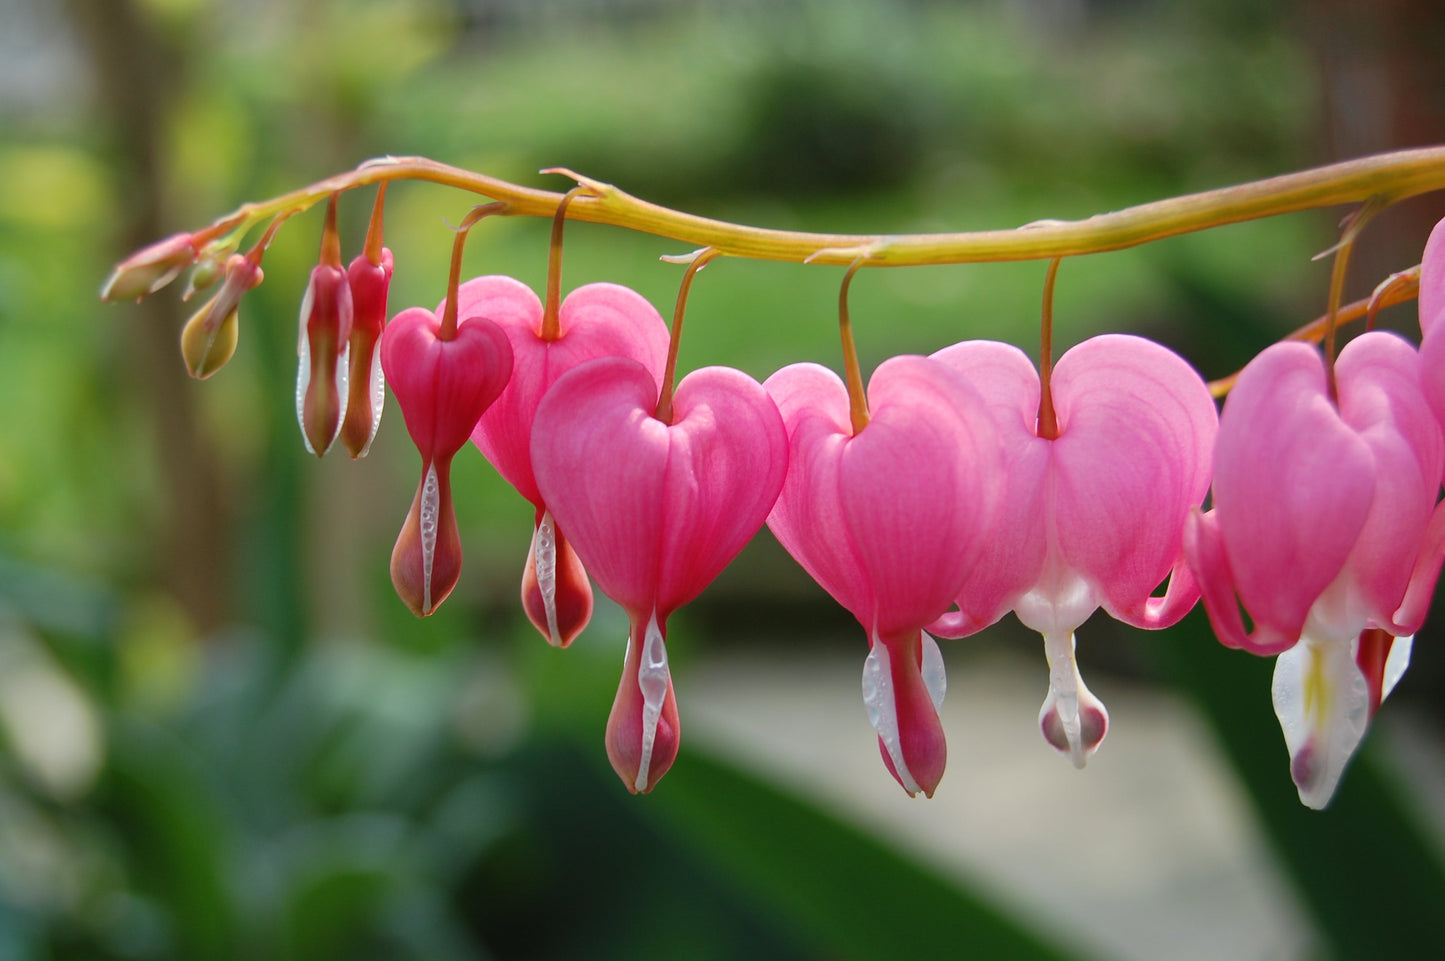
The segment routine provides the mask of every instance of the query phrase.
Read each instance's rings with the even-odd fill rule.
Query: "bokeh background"
[[[1081,664],[1114,716],[1110,740],[1082,774],[1051,752],[1035,729],[1047,677],[1039,643],[1009,621],[974,639],[948,643],[950,770],[934,801],[909,801],[883,770],[858,694],[864,636],[764,533],[670,629],[685,752],[652,797],[630,798],[607,766],[602,739],[626,624],[607,604],[569,652],[546,649],[515,602],[531,511],[472,450],[455,467],[466,562],[461,586],[436,616],[417,622],[391,592],[386,562],[418,471],[394,404],[367,460],[306,456],[293,416],[295,313],[320,233],[319,210],[289,223],[266,258],[266,283],[246,298],[236,359],[205,385],[187,381],[175,344],[186,309],[170,289],[138,306],[96,302],[107,267],[131,248],[382,154],[422,154],[531,185],[567,186],[535,171],[561,163],[655,201],[743,223],[855,233],[984,228],[1079,216],[1380,150],[1445,141],[1445,16],[1434,0],[977,0],[717,0],[0,0],[0,959],[872,959],[902,957],[1198,959],[1436,958],[1445,900],[1445,664],[1437,618],[1327,813],[1299,807],[1267,696],[1271,664],[1218,646],[1200,613],[1153,636],[1097,618],[1080,631]],[[1056,343],[1127,329],[1167,342],[1215,378],[1322,310],[1339,209],[1232,227],[1066,264],[1059,279]],[[837,366],[836,269],[720,261],[694,287],[681,366],[730,363],[758,377],[805,358]],[[853,314],[864,365],[978,336],[1035,345],[1043,264],[869,270],[853,286]],[[419,183],[390,191],[387,239],[398,257],[392,309],[440,299],[454,223],[473,199]],[[564,284],[626,282],[669,313],[681,270],[656,259],[684,246],[603,226],[569,226]],[[1429,196],[1385,212],[1364,235],[1347,297],[1414,262],[1445,202]],[[508,272],[541,289],[547,223],[490,221],[471,234],[468,272]],[[348,255],[361,244],[370,194],[342,199]],[[1405,332],[1416,322],[1408,304],[1384,319]]]

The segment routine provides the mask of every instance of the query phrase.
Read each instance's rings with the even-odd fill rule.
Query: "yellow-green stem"
[[[1231,223],[1378,198],[1382,205],[1445,187],[1445,145],[1381,154],[1234,186],[1149,203],[1072,222],[1052,222],[1015,229],[959,233],[882,235],[804,233],[744,226],[688,214],[641,200],[605,183],[580,178],[587,191],[565,214],[573,219],[609,224],[720,251],[732,257],[840,265],[851,264],[858,248],[869,248],[869,266],[894,266],[1041,259],[1109,251]],[[372,160],[353,170],[272,199],[244,205],[196,234],[198,244],[253,226],[283,211],[300,212],[334,192],[395,180],[421,180],[466,190],[509,203],[509,214],[555,217],[565,195],[517,185],[421,157]]]

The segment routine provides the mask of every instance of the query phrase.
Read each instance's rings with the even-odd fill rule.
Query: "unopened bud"
[[[450,457],[424,464],[423,476],[392,553],[390,571],[394,587],[403,601],[418,617],[429,616],[458,584],[462,562],[462,552],[452,499],[450,479]]]
[[[351,294],[353,313],[350,341],[350,370],[348,380],[349,397],[341,430],[342,440],[353,458],[365,456],[375,436],[381,418],[385,396],[385,384],[380,358],[379,344],[385,324],[388,294],[393,268],[393,257],[390,249],[382,248],[379,263],[374,263],[364,254],[355,258],[348,269],[347,276]]]
[[[579,635],[589,622],[593,608],[593,594],[584,566],[546,508],[538,508],[533,537],[522,580],[521,597],[525,613],[544,638],[555,647],[565,648]]]
[[[312,271],[300,312],[298,344],[298,374],[296,390],[297,415],[307,450],[319,457],[325,454],[337,436],[347,406],[350,339],[352,326],[352,299],[346,276],[338,267],[318,265]]]
[[[180,233],[143,248],[119,263],[104,284],[100,293],[101,299],[107,301],[139,300],[169,284],[184,268],[196,261],[197,253],[191,233]]]
[[[235,351],[238,338],[238,308],[243,295],[262,281],[263,273],[259,265],[250,258],[237,254],[228,259],[222,288],[188,320],[181,333],[181,350],[189,372],[196,379],[205,379],[227,363]]]

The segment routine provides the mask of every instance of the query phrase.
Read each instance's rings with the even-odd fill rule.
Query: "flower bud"
[[[322,264],[313,268],[301,308],[298,341],[298,371],[296,393],[297,415],[307,450],[319,457],[325,454],[338,434],[348,403],[349,342],[352,330],[353,305],[346,275],[340,268]]]
[[[393,270],[393,255],[389,249],[382,248],[379,263],[374,263],[364,254],[356,256],[347,272],[353,310],[350,343],[349,397],[340,437],[353,458],[365,456],[375,436],[381,418],[385,395],[385,384],[380,358],[379,345],[385,324],[389,286]]]
[[[128,257],[117,265],[101,289],[100,296],[103,301],[139,300],[169,284],[184,268],[195,262],[197,254],[192,235],[187,233],[179,233],[144,248]]]
[[[237,254],[228,259],[225,270],[225,279],[220,290],[187,321],[181,333],[181,349],[189,374],[198,379],[205,379],[223,366],[233,355],[238,339],[238,307],[243,295],[262,281],[263,273],[258,262],[248,257]]]

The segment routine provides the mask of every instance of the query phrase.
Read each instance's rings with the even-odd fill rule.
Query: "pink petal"
[[[1418,305],[1421,334],[1427,335],[1445,314],[1445,219],[1441,219],[1432,230],[1422,256],[1419,283]]]
[[[462,312],[475,311],[495,321],[506,332],[516,357],[514,375],[508,387],[478,423],[472,439],[481,452],[520,493],[538,507],[542,503],[531,464],[530,444],[533,421],[542,397],[561,375],[585,361],[604,356],[627,356],[641,363],[659,383],[668,351],[669,334],[664,321],[648,301],[630,289],[615,284],[597,283],[578,288],[566,297],[559,310],[559,339],[547,341],[540,338],[543,308],[530,288],[508,277],[490,276],[473,279],[460,287],[458,298]]]
[[[943,698],[941,655],[933,639],[916,630],[887,638],[873,637],[864,670],[862,686],[865,708],[878,736],[880,751],[887,769],[911,797],[921,791],[931,799],[942,777],[946,763],[946,741],[938,714]],[[926,674],[932,667],[937,687],[930,687]]]
[[[980,558],[961,586],[957,599],[961,611],[948,615],[932,627],[945,636],[960,636],[980,630],[999,620],[1041,578],[1046,550],[1046,485],[1051,459],[1051,443],[1036,436],[1040,388],[1034,364],[1019,348],[993,341],[965,341],[936,352],[932,357],[962,375],[988,405],[1002,442],[1003,476],[1007,478],[993,534],[982,541]]]
[[[1227,400],[1221,420],[1215,457],[1214,506],[1234,588],[1256,625],[1280,637],[1299,637],[1314,602],[1338,575],[1367,519],[1375,489],[1374,460],[1367,445],[1341,419],[1329,397],[1321,354],[1308,345],[1288,341],[1268,347],[1245,368]],[[1206,581],[1219,567],[1207,564],[1194,570],[1206,597],[1222,595],[1222,588]]]
[[[1150,595],[1181,558],[1182,530],[1189,511],[1200,504],[1209,488],[1211,459],[1217,428],[1217,415],[1206,385],[1192,367],[1171,351],[1142,337],[1108,334],[1085,341],[1066,353],[1055,368],[1053,386],[1060,433],[1053,446],[1053,515],[1063,561],[1093,585],[1112,614],[1132,622],[1147,621],[1145,610]],[[1178,591],[1171,611],[1182,617],[1194,599]]]

